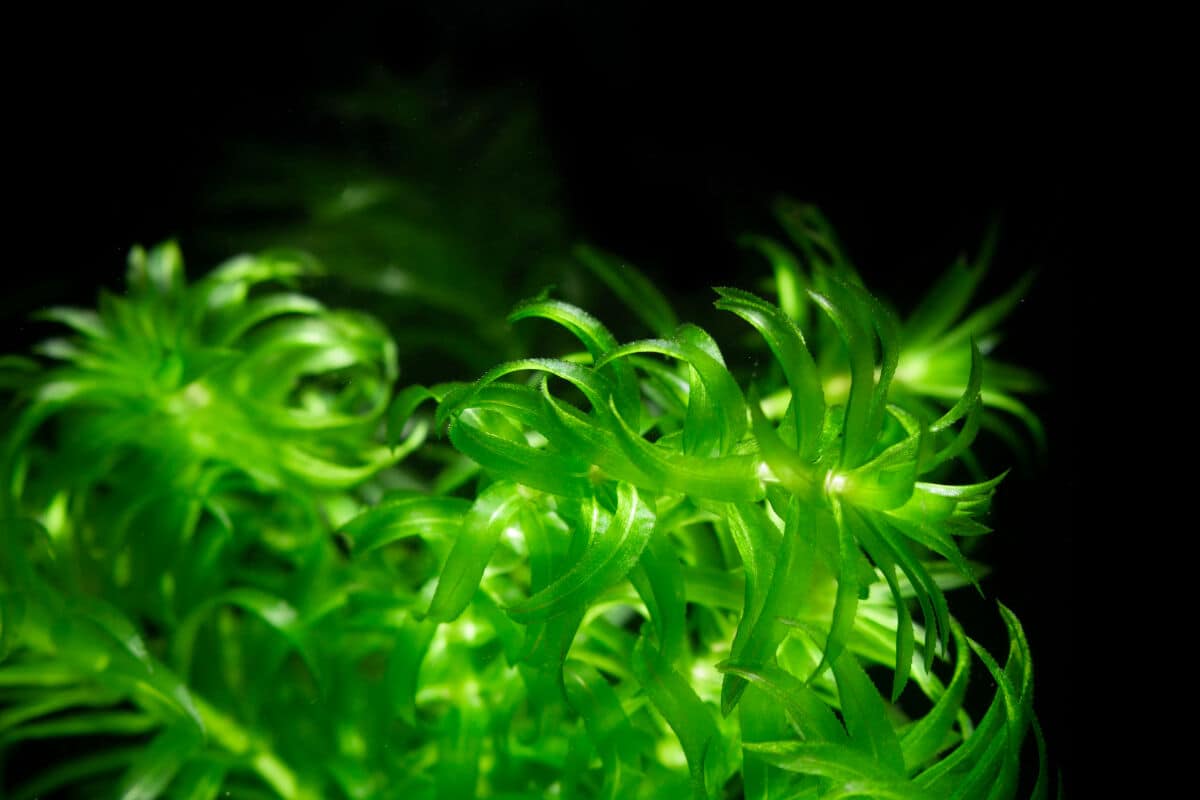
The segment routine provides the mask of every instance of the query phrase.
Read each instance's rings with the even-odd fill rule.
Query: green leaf
[[[480,757],[486,717],[482,708],[466,706],[450,708],[443,718],[439,733],[435,774],[438,800],[460,800],[476,797]]]
[[[715,501],[740,502],[760,500],[765,494],[757,473],[758,459],[752,456],[727,456],[716,458],[707,458],[668,451],[646,441],[622,419],[614,406],[612,410],[617,423],[616,432],[618,442],[630,461],[651,481],[649,489],[676,491],[696,497]]]
[[[892,596],[896,609],[895,668],[893,680],[892,703],[896,702],[904,688],[911,673],[914,650],[914,628],[906,597],[896,576],[896,565],[888,544],[876,536],[871,522],[864,520],[857,530],[860,542],[884,577]],[[928,597],[917,589],[922,611],[927,620],[933,617]]]
[[[739,238],[739,244],[744,247],[756,250],[764,256],[772,265],[776,287],[779,297],[779,307],[787,317],[801,327],[807,323],[807,299],[805,294],[808,283],[796,258],[788,249],[767,237],[747,235]]]
[[[918,462],[922,447],[922,434],[907,437],[888,448],[871,460],[853,469],[836,473],[834,479],[838,495],[856,507],[882,510],[902,507],[912,496],[918,471]]]
[[[803,682],[789,672],[772,665],[747,666],[732,662],[717,665],[721,671],[738,677],[762,689],[783,709],[790,723],[800,737],[806,740],[823,741],[838,743],[847,741],[847,734],[828,704]]]
[[[875,379],[874,343],[869,333],[870,313],[862,298],[843,285],[831,283],[827,288],[832,297],[810,291],[811,297],[833,322],[846,345],[850,363],[851,382],[844,418],[842,452],[840,462],[844,467],[854,467],[862,463],[876,439],[879,429],[874,418],[873,407],[878,399],[878,386]]]
[[[701,330],[692,326],[683,326],[672,340],[647,340],[630,343],[611,351],[601,364],[607,364],[634,354],[653,353],[669,356],[689,365],[698,379],[692,381],[684,432],[685,441],[684,452],[689,455],[718,456],[727,455],[741,439],[747,429],[747,412],[744,397],[711,339]]]
[[[450,428],[450,439],[456,448],[497,477],[552,494],[570,497],[585,497],[591,492],[590,464],[574,456],[517,443],[491,432],[481,419],[468,411],[457,418]]]
[[[207,763],[193,761],[182,768],[172,784],[172,796],[184,800],[217,800],[226,779],[226,767],[219,763]]]
[[[314,315],[324,311],[324,306],[316,300],[305,295],[290,293],[278,293],[252,300],[237,307],[236,311],[230,310],[212,336],[213,343],[218,346],[231,346],[257,326],[273,318],[291,314]]]
[[[868,756],[846,745],[818,742],[778,742],[746,743],[745,748],[781,768],[807,775],[819,776],[831,782],[830,788],[821,793],[820,798],[868,797],[883,800],[927,800],[930,796],[926,791],[908,782],[902,774],[895,773]]]
[[[389,407],[387,414],[387,430],[386,441],[394,449],[402,439],[406,425],[418,407],[428,400],[439,401],[439,397],[424,386],[414,385],[405,388],[396,394]]]
[[[438,625],[432,620],[406,620],[405,624],[398,626],[394,645],[389,656],[387,675],[391,701],[402,718],[411,725],[415,725],[416,721],[420,671]]]
[[[740,661],[745,653],[751,666],[757,664],[771,657],[766,645],[772,637],[769,631],[776,621],[769,619],[760,626],[759,621],[774,581],[779,544],[782,538],[781,533],[759,505],[733,504],[728,507],[728,522],[730,533],[741,557],[745,576],[745,597],[741,614],[730,650],[730,659]],[[744,680],[735,675],[727,674],[722,681],[721,706],[722,716],[729,716],[747,685]]]
[[[678,327],[678,321],[668,301],[651,282],[634,267],[613,256],[591,247],[581,245],[575,248],[575,256],[598,277],[658,336],[667,336]]]
[[[174,662],[185,676],[196,666],[193,658],[194,644],[201,625],[216,609],[224,605],[234,606],[252,614],[283,637],[291,648],[297,650],[319,685],[324,678],[314,648],[308,637],[306,622],[298,610],[285,599],[261,590],[249,587],[236,587],[212,596],[196,607],[181,623],[173,645]]]
[[[470,407],[475,393],[502,377],[517,372],[530,371],[543,373],[561,378],[569,382],[582,392],[594,409],[603,411],[609,404],[612,391],[608,381],[595,371],[589,368],[563,360],[539,358],[529,358],[506,362],[488,371],[476,383],[472,391],[455,404],[459,409]]]
[[[969,640],[971,648],[987,667],[998,687],[998,693],[979,725],[956,749],[920,774],[916,781],[933,791],[940,791],[956,798],[975,797],[998,786],[1005,791],[1015,782],[1021,744],[1032,718],[1032,669],[1027,642],[1020,624],[1008,609],[999,606],[1010,636],[1010,652],[1006,667],[1002,670],[988,653]]]
[[[564,671],[564,686],[567,699],[573,709],[583,718],[592,745],[596,747],[605,766],[605,780],[601,797],[619,798],[636,791],[637,767],[641,749],[649,743],[645,734],[634,728],[626,714],[615,691],[594,668],[577,661],[568,661]]]
[[[157,728],[162,722],[151,715],[140,712],[82,712],[56,715],[47,721],[26,723],[6,731],[0,742],[6,745],[24,740],[39,739],[55,739],[73,736],[104,736],[109,737],[144,734]]]
[[[132,289],[143,292],[150,291],[166,296],[177,295],[182,289],[184,283],[182,254],[177,242],[169,241],[152,248],[148,253],[138,246],[131,250],[128,261],[127,281]]]
[[[57,323],[67,326],[84,336],[96,339],[103,339],[108,337],[112,334],[99,314],[89,309],[84,309],[65,307],[53,307],[37,313],[33,318]]]
[[[539,422],[540,430],[558,451],[568,453],[592,466],[588,476],[595,482],[601,478],[608,478],[646,486],[652,482],[624,453],[611,426],[611,420],[605,420],[608,426],[601,426],[595,416],[585,414],[572,406],[557,400],[550,394],[547,382],[541,382],[541,398],[546,414]]]
[[[657,648],[667,663],[674,664],[686,648],[687,622],[685,576],[668,531],[663,529],[660,517],[658,534],[651,536],[636,566],[630,573],[629,577],[646,606],[657,637]]]
[[[439,622],[448,622],[457,618],[466,608],[482,580],[484,570],[490,560],[502,533],[511,523],[519,509],[522,499],[518,488],[510,482],[498,482],[481,493],[464,519],[440,576],[437,587],[429,608],[428,617]]]
[[[961,344],[968,340],[982,338],[1003,321],[1024,298],[1029,291],[1036,277],[1034,273],[1030,272],[1024,275],[1006,292],[1000,297],[976,311],[939,339],[936,346],[938,350],[944,350]]]
[[[926,637],[924,648],[925,666],[929,668],[936,653],[936,645],[940,645],[943,653],[947,651],[949,632],[949,613],[944,594],[922,563],[916,558],[892,523],[892,519],[884,515],[872,514],[861,517],[864,524],[863,536],[868,535],[868,530],[878,535],[913,587],[921,606],[926,628]]]
[[[472,506],[466,501],[456,498],[415,496],[402,498],[369,508],[342,526],[340,533],[346,538],[354,555],[360,556],[398,540],[414,536],[432,540],[448,540],[461,529],[464,516]]]
[[[831,503],[837,530],[838,562],[837,587],[829,632],[820,662],[808,680],[812,681],[823,673],[826,668],[842,654],[848,643],[853,627],[859,601],[859,590],[858,567],[861,556],[854,536],[850,529],[853,517],[848,518],[840,503],[835,500]]]
[[[750,394],[750,402],[752,429],[758,445],[759,452],[772,475],[792,493],[807,503],[820,502],[820,494],[824,489],[822,476],[816,465],[805,461],[784,442],[778,431],[765,418],[756,391],[752,388]]]
[[[1028,644],[1022,628],[1011,611],[1000,604],[1000,609],[1010,636],[1011,648],[1008,662],[1003,670],[988,653],[973,641],[968,642],[997,683],[1005,712],[1004,736],[997,738],[997,743],[1003,742],[1002,754],[997,758],[995,754],[998,748],[991,748],[977,763],[956,789],[951,798],[968,798],[988,787],[988,799],[1009,797],[1015,790],[1019,775],[1020,750],[1032,718],[1031,710],[1033,679]]]
[[[886,706],[878,690],[850,653],[844,653],[830,661],[836,679],[842,714],[853,746],[858,747],[876,763],[890,771],[900,774],[905,773],[905,764],[900,742],[887,716]]]
[[[719,309],[734,313],[749,323],[761,334],[781,366],[791,392],[790,410],[796,437],[796,449],[801,460],[814,461],[817,455],[817,447],[825,413],[825,402],[822,384],[814,362],[800,331],[792,321],[777,308],[766,303],[748,292],[727,288],[716,288],[721,298],[714,305]]]
[[[945,333],[966,308],[986,270],[983,264],[971,265],[963,258],[959,258],[926,293],[921,302],[905,323],[903,337],[906,348],[920,348],[929,344]]]
[[[786,510],[786,519],[776,557],[770,565],[770,573],[761,605],[752,618],[745,614],[731,646],[730,657],[732,661],[752,667],[774,661],[776,651],[787,632],[781,620],[794,614],[805,602],[811,590],[816,553],[814,546],[816,521],[813,507],[793,497]],[[722,687],[722,713],[728,714],[745,686],[744,679],[727,675]],[[743,627],[749,618],[750,625],[743,633]]]
[[[847,258],[832,226],[815,205],[798,203],[786,197],[779,197],[772,205],[777,220],[801,252],[807,265],[819,282],[829,278],[845,282],[861,283],[856,271]]]
[[[587,603],[610,585],[622,579],[639,560],[654,531],[655,513],[640,497],[637,488],[622,482],[618,487],[618,504],[615,513],[611,515],[597,513],[592,519],[588,546],[579,561],[552,583],[526,600],[508,607],[508,615],[520,622],[543,620],[566,611],[576,605]]]
[[[885,524],[890,524],[910,539],[943,557],[982,594],[982,589],[979,585],[975,571],[960,550],[949,534],[954,529],[944,523],[940,528],[934,524],[889,515]]]
[[[161,796],[169,784],[186,761],[201,746],[201,741],[194,732],[184,728],[174,728],[166,731],[156,737],[140,752],[122,779],[117,796],[122,800],[152,800]]]
[[[636,677],[652,703],[678,738],[686,756],[692,781],[693,795],[698,800],[709,798],[718,787],[709,785],[708,776],[710,761],[715,763],[720,746],[720,733],[712,713],[682,676],[670,667],[645,637],[640,637],[633,653],[633,669]]]
[[[617,348],[617,341],[599,320],[578,307],[559,301],[547,299],[526,300],[518,305],[508,317],[509,322],[536,317],[551,320],[565,327],[583,343],[595,364],[599,364],[607,354]],[[612,383],[619,411],[636,425],[640,411],[640,397],[636,375],[630,366],[622,361],[610,361],[597,370]]]
[[[968,418],[962,429],[952,442],[936,454],[930,463],[923,468],[930,469],[955,457],[969,446],[978,430],[980,424],[982,411],[983,357],[973,338],[971,344],[971,365],[967,386],[959,400],[941,417],[930,425],[930,432],[935,435],[944,431],[964,417]]]
[[[952,620],[952,630],[955,642],[956,656],[954,672],[949,683],[936,699],[931,710],[900,735],[905,763],[913,767],[924,765],[931,759],[949,746],[951,732],[965,697],[970,666],[970,653],[965,634],[958,624]]]

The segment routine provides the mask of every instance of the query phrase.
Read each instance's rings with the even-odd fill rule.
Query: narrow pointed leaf
[[[346,538],[354,555],[360,556],[404,538],[415,536],[431,540],[446,540],[461,528],[463,517],[471,507],[467,501],[455,498],[417,496],[404,498],[379,505],[366,510],[342,526],[340,533]]]
[[[454,544],[448,556],[428,611],[428,617],[439,622],[448,622],[457,618],[466,608],[480,584],[485,569],[504,529],[508,526],[520,507],[521,496],[516,486],[507,482],[498,482],[481,493],[464,519]]]
[[[836,742],[847,742],[847,734],[828,704],[801,680],[775,665],[747,666],[731,662],[719,665],[721,671],[736,676],[760,688],[784,709],[790,722],[800,736],[806,740]]]
[[[592,247],[580,246],[575,249],[575,256],[611,289],[657,336],[668,336],[678,325],[678,320],[668,301],[654,285],[634,267],[610,255]]]
[[[679,740],[687,759],[694,795],[697,800],[706,800],[716,788],[708,785],[707,776],[709,760],[715,758],[719,746],[720,734],[712,713],[682,676],[671,668],[652,647],[646,638],[641,637],[633,653],[633,666],[634,674],[655,707],[666,721]]]
[[[923,765],[948,746],[950,734],[963,703],[967,686],[970,664],[970,653],[965,634],[957,623],[952,623],[956,652],[955,668],[950,682],[936,699],[932,709],[901,735],[901,743],[906,764],[915,767]]]
[[[756,250],[764,256],[772,265],[780,308],[787,317],[802,327],[807,319],[807,298],[804,292],[808,289],[807,281],[796,258],[787,248],[768,238],[759,236],[743,236],[738,240],[741,246]]]
[[[510,322],[536,317],[553,321],[566,328],[581,341],[591,356],[594,364],[599,363],[606,355],[617,347],[617,341],[602,323],[586,311],[565,302],[548,299],[525,301],[518,305],[508,317]],[[628,364],[621,361],[610,361],[599,369],[612,383],[620,411],[625,418],[637,423],[640,408],[640,397],[636,375]]]
[[[893,772],[901,774],[905,773],[905,764],[900,742],[887,717],[885,703],[878,690],[851,653],[844,653],[832,660],[832,667],[837,683],[841,709],[852,744],[861,749],[877,763]]]
[[[764,490],[756,472],[758,459],[752,456],[726,456],[718,458],[704,458],[676,452],[669,452],[646,441],[621,419],[614,406],[613,413],[617,423],[616,432],[618,442],[632,463],[653,482],[650,488],[676,491],[701,498],[729,502],[755,501],[764,497]]]
[[[858,569],[860,554],[854,537],[850,530],[850,524],[836,499],[832,506],[837,527],[838,559],[837,587],[831,623],[821,660],[809,680],[815,679],[845,650],[853,627],[859,601],[859,588]]]
[[[946,332],[967,306],[985,272],[984,266],[969,263],[961,257],[950,267],[926,293],[917,308],[908,318],[904,327],[904,340],[906,347],[918,348],[929,343]]]
[[[761,334],[781,366],[792,394],[790,409],[797,438],[796,449],[801,460],[809,461],[814,459],[825,412],[824,392],[816,366],[800,331],[792,321],[777,308],[746,292],[728,288],[717,288],[721,299],[716,302],[716,307],[736,314],[750,324]]]

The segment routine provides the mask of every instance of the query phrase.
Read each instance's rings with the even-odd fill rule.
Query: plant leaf
[[[669,303],[653,283],[631,265],[595,248],[581,245],[575,248],[574,255],[598,277],[633,311],[639,316],[656,335],[667,336],[678,327],[678,321]]]
[[[464,611],[481,582],[484,571],[504,529],[510,525],[520,506],[521,496],[517,486],[509,482],[498,482],[481,493],[464,518],[437,585],[427,616],[437,622],[448,622],[454,620]]]
[[[618,506],[612,517],[597,522],[583,556],[564,574],[544,589],[527,599],[508,608],[508,614],[515,620],[522,622],[544,620],[579,604],[585,604],[613,583],[623,578],[637,562],[654,532],[655,513],[640,497],[636,487],[622,482],[618,487]]]

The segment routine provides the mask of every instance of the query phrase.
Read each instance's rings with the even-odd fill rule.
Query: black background
[[[1068,70],[1053,69],[1035,41],[1012,40],[985,47],[975,28],[919,40],[889,35],[886,21],[871,35],[864,22],[830,27],[812,20],[713,18],[704,24],[618,5],[587,12],[519,2],[494,11],[451,2],[414,7],[398,17],[312,18],[293,30],[248,29],[240,19],[165,22],[154,32],[56,38],[14,70],[9,198],[18,210],[0,315],[6,352],[24,350],[42,331],[24,319],[47,303],[92,303],[97,286],[119,286],[128,246],[178,236],[186,252],[200,219],[197,200],[230,143],[240,137],[284,141],[312,134],[304,111],[312,94],[353,86],[374,69],[413,78],[439,67],[464,89],[520,85],[537,99],[575,236],[630,258],[679,296],[701,296],[708,285],[739,283],[737,233],[770,230],[769,201],[779,191],[819,205],[833,222],[869,286],[906,309],[961,250],[973,252],[991,220],[1002,222],[998,261],[983,290],[994,297],[1029,267],[1040,273],[1034,290],[1009,322],[1001,355],[1044,374],[1052,389],[1032,403],[1049,430],[1050,452],[1040,465],[1015,472],[997,498],[986,602],[959,592],[950,603],[979,641],[1002,653],[1003,631],[991,605],[998,598],[1019,613],[1032,640],[1038,679],[1037,703],[1057,765],[1071,764],[1071,654],[1073,285],[1072,232],[1067,222],[1075,163],[1083,145],[1072,131],[1074,87]]]

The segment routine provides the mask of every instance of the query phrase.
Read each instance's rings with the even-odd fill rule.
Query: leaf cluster
[[[1019,783],[1031,737],[1045,763],[1032,703],[1031,653],[1018,620],[1001,606],[1011,645],[999,661],[972,640],[950,613],[946,591],[979,580],[970,552],[1002,475],[956,480],[980,467],[969,459],[971,442],[995,410],[1028,416],[1010,395],[1022,387],[1011,370],[992,383],[984,343],[1012,303],[1006,298],[960,320],[982,268],[954,268],[905,323],[868,292],[813,208],[785,206],[780,214],[795,250],[762,238],[750,242],[773,261],[778,304],[735,288],[717,289],[716,309],[740,320],[772,363],[747,375],[705,329],[677,321],[669,303],[639,272],[595,249],[578,257],[644,320],[653,337],[621,343],[598,318],[545,292],[516,306],[513,325],[561,329],[579,344],[573,351],[503,362],[473,381],[394,390],[398,349],[373,318],[328,308],[293,288],[317,267],[293,253],[236,258],[190,286],[172,244],[132,254],[126,295],[101,295],[98,311],[54,310],[46,315],[74,332],[40,348],[51,364],[7,358],[2,373],[15,398],[0,461],[0,753],[23,753],[37,740],[78,737],[96,746],[4,784],[9,797],[34,797],[71,785],[83,796],[439,798],[484,797],[1009,798],[1050,792],[1042,766],[1031,790]],[[972,666],[997,688],[982,715],[965,707]]]

